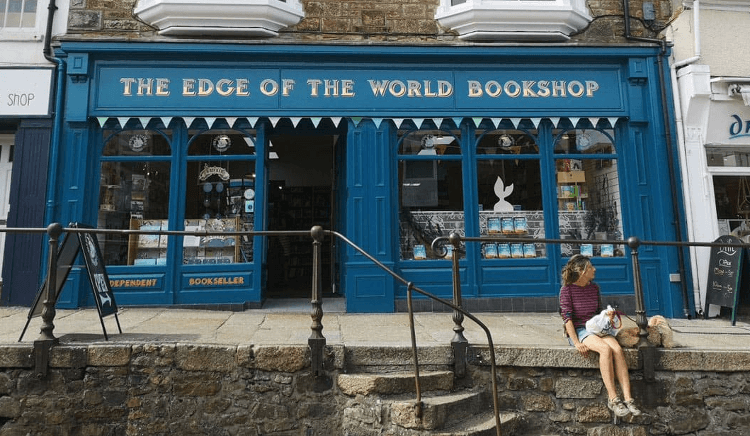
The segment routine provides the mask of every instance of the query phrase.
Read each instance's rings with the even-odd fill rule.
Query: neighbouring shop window
[[[0,28],[31,28],[36,27],[37,0],[0,0]]]
[[[101,159],[98,223],[99,228],[124,230],[141,228],[145,225],[152,225],[155,230],[167,220],[170,201],[169,197],[170,179],[171,131],[141,130],[118,131],[106,130],[102,133],[104,137],[104,147]],[[101,237],[102,252],[106,265],[157,265],[166,263],[168,237],[156,235],[139,235],[121,236],[108,234]]]
[[[189,132],[190,140],[187,163],[184,226],[186,231],[234,232],[253,230],[255,206],[255,132],[242,132],[234,130],[216,130],[202,131],[194,130]],[[183,241],[183,263],[204,265],[249,262],[253,260],[252,237],[245,235],[212,236],[186,236]]]
[[[621,202],[616,150],[614,144],[614,130],[574,129],[566,130],[558,129],[553,132],[555,139],[555,155],[559,231],[561,239],[614,241],[622,239]],[[614,244],[562,244],[562,256],[570,256],[580,252],[585,255],[606,257],[624,256],[623,246]]]
[[[433,252],[430,245],[437,236],[448,236],[452,232],[457,232],[464,236],[464,214],[460,136],[460,131],[428,130],[399,131],[398,189],[399,193],[400,249],[401,259],[443,259],[440,252]],[[450,251],[446,257],[454,255]]]
[[[509,130],[479,131],[477,133],[477,189],[479,201],[479,226],[481,236],[527,237],[544,238],[544,217],[539,152],[535,131]],[[532,258],[546,255],[545,244],[503,242],[499,243],[490,242],[481,245],[482,257],[489,259],[504,258]]]
[[[750,152],[748,152],[747,147],[742,148],[726,147],[706,147],[707,164],[711,167],[750,167]]]
[[[746,241],[750,241],[750,175],[742,176],[713,176],[714,193],[718,226],[720,235],[733,235]]]

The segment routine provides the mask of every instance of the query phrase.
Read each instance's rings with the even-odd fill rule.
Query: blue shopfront
[[[111,229],[226,230],[305,230],[316,224],[339,231],[378,259],[424,289],[445,297],[451,294],[450,261],[429,250],[433,237],[454,232],[469,236],[500,234],[538,238],[617,240],[634,235],[647,240],[676,240],[676,212],[672,206],[669,152],[665,123],[659,48],[535,47],[479,47],[77,43],[63,43],[58,53],[67,63],[63,136],[56,148],[55,191],[47,194],[56,222],[76,221]],[[119,305],[217,305],[259,308],[266,299],[310,294],[310,240],[265,237],[109,236],[99,241]],[[555,311],[560,269],[569,255],[591,247],[605,299],[632,305],[633,285],[629,250],[618,245],[470,244],[459,252],[465,306],[482,310]],[[405,289],[348,246],[326,243],[324,289],[332,297],[344,297],[349,312],[390,312],[404,309]],[[681,269],[674,247],[642,247],[640,257],[648,313],[673,316],[683,308],[682,284],[673,277]],[[92,304],[84,275],[73,271],[58,305],[76,308]]]

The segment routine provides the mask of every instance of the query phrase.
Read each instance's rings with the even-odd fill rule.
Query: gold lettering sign
[[[188,282],[188,286],[215,286],[238,285],[244,285],[244,276],[227,276],[225,277],[200,277],[190,278]]]
[[[503,96],[514,98],[592,98],[601,85],[595,80],[525,80],[521,79],[501,82],[494,80],[481,81],[477,80],[467,80],[467,96],[471,98],[489,97],[496,98]],[[216,94],[222,97],[238,96],[249,97],[253,86],[262,96],[271,97],[279,95],[290,98],[295,93],[297,82],[293,79],[283,78],[279,81],[269,78],[264,79],[253,85],[248,78],[221,78],[215,81],[207,78],[182,78],[182,97],[206,97]],[[374,98],[392,97],[399,98],[448,98],[454,95],[454,84],[445,80],[379,79],[374,78],[365,80]],[[354,98],[357,94],[357,82],[352,79],[307,78],[306,82],[308,95],[314,98]],[[123,96],[166,97],[170,95],[170,80],[165,78],[149,78],[123,77],[119,81],[123,86]]]
[[[115,279],[110,281],[110,287],[115,288],[129,288],[150,287],[154,287],[157,283],[157,279]]]

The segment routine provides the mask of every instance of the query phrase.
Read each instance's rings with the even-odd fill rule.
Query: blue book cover
[[[501,233],[501,229],[500,218],[488,218],[487,222],[488,226],[488,234],[496,234]]]
[[[593,245],[591,244],[582,244],[580,247],[580,254],[581,254],[588,257],[592,257],[593,255]]]
[[[604,244],[602,245],[601,246],[601,256],[604,257],[612,257],[614,248],[612,244]]]
[[[523,245],[524,257],[527,258],[531,258],[536,257],[536,248],[535,244],[531,243],[529,243]]]
[[[485,247],[485,258],[489,259],[493,259],[498,257],[498,249],[497,244],[486,244]]]
[[[415,245],[414,248],[414,259],[418,260],[422,260],[427,258],[426,251],[426,249],[424,245]]]
[[[498,244],[498,257],[501,258],[510,258],[511,256],[511,252],[510,245],[506,243],[502,244]]]
[[[511,244],[511,257],[514,258],[520,258],[524,257],[524,253],[523,244]]]

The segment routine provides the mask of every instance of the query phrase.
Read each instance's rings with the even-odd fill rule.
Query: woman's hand
[[[589,349],[584,343],[580,342],[576,342],[574,345],[581,355],[585,358],[587,358]]]

